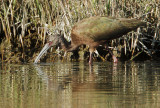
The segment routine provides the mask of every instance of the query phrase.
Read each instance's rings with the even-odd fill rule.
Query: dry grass
[[[137,18],[142,17],[142,19],[149,23],[148,24],[147,28],[143,29],[139,29],[135,32],[129,33],[127,37],[120,38],[111,42],[110,45],[115,48],[115,47],[122,51],[121,56],[123,52],[126,56],[129,52],[131,59],[135,58],[140,51],[145,52],[148,56],[152,56],[157,53],[160,49],[159,21],[158,21],[160,14],[160,4],[159,0],[120,0],[122,1],[116,0],[21,0],[23,1],[15,0],[1,0],[0,5],[0,44],[1,50],[0,54],[2,60],[6,61],[15,62],[30,62],[34,59],[36,52],[38,52],[45,42],[46,36],[46,32],[49,28],[49,30],[58,31],[62,31],[67,39],[70,40],[70,32],[73,25],[78,21],[84,18],[92,16],[107,16],[120,17]],[[8,43],[6,46],[4,42]],[[7,56],[4,54],[7,53]]]

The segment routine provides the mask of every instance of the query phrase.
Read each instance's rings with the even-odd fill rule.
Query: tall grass
[[[147,55],[151,56],[159,51],[160,49],[159,21],[158,21],[160,14],[160,4],[159,0],[115,0],[21,0],[0,0],[0,43],[1,51],[0,53],[2,61],[9,62],[32,62],[37,53],[41,48],[45,42],[46,38],[46,30],[57,31],[62,31],[67,39],[70,40],[70,34],[72,26],[78,21],[85,18],[92,16],[107,16],[118,17],[137,18],[142,17],[142,20],[148,21],[148,26],[142,30],[140,29],[136,32],[132,32],[126,35],[130,35],[128,36],[114,40],[109,44],[114,48],[119,48],[126,56],[129,52],[131,59],[135,58],[139,51],[145,52]]]

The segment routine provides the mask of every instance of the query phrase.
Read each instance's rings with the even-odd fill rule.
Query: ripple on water
[[[156,61],[146,61],[144,62],[118,62],[117,64],[110,62],[94,62],[92,66],[90,66],[85,62],[68,62],[44,63],[36,65],[30,64],[22,64],[24,65],[13,64],[5,65],[1,71],[0,69],[0,107],[9,108],[7,107],[22,108],[29,108],[27,107],[35,108],[39,107],[44,108],[57,108],[61,107],[72,108],[70,107],[76,108],[83,107],[87,108],[96,107],[100,108],[109,107],[156,107],[160,106],[160,64]]]

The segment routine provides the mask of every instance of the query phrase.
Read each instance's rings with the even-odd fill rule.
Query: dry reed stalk
[[[6,39],[19,44],[20,43],[23,49],[23,56],[25,56],[25,52],[24,47],[31,45],[25,45],[25,38],[27,34],[27,31],[31,29],[29,26],[35,25],[34,30],[38,32],[38,27],[46,27],[46,23],[48,29],[57,29],[63,32],[68,40],[70,40],[70,35],[71,27],[78,21],[84,18],[97,15],[104,16],[124,17],[137,18],[141,18],[147,21],[154,20],[155,17],[159,18],[159,12],[160,10],[159,5],[159,1],[155,0],[148,0],[144,1],[134,0],[120,0],[122,1],[114,0],[66,0],[68,1],[54,0],[51,1],[47,0],[34,0],[36,1],[28,0],[24,1],[24,0],[20,1],[16,0],[10,0],[7,2],[2,0],[0,7],[1,11],[0,12],[0,23],[2,27],[3,32]],[[143,42],[147,40],[142,39],[144,35],[153,38],[146,44],[152,44],[152,50],[155,50],[156,46],[155,47],[156,42],[159,42],[159,34],[158,36],[159,23],[154,24],[156,25],[151,26],[146,29],[145,33],[139,33],[143,35],[140,35],[135,33],[131,33],[127,34],[126,38],[122,38],[117,40],[112,40],[112,47],[116,43],[120,43],[120,40],[124,40],[125,53],[133,53],[131,54],[138,53],[138,49],[145,50],[147,53],[149,49],[146,50],[144,47],[146,43]],[[42,29],[37,39],[36,45],[37,47],[40,40],[44,45],[47,35],[46,37],[45,29]],[[143,40],[141,42],[139,43],[139,39]],[[152,34],[149,29],[153,31]],[[141,45],[137,47],[138,43],[139,44]],[[150,13],[145,16],[146,13]],[[18,43],[17,40],[21,40]],[[34,42],[29,42],[32,43]]]
[[[58,1],[60,4],[60,6],[64,14],[65,18],[65,19],[67,26],[71,28],[71,26],[69,21],[67,17],[67,13],[65,9],[64,10],[64,6],[61,1],[62,0],[58,0]]]

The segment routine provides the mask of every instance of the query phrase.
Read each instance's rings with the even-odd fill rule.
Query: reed
[[[53,32],[63,32],[68,41],[70,38],[70,32],[73,25],[78,21],[84,18],[97,15],[102,16],[122,17],[133,18],[140,18],[145,21],[148,22],[148,26],[144,29],[138,29],[137,32],[132,32],[127,34],[128,36],[120,38],[109,43],[108,43],[111,47],[115,48],[119,48],[120,54],[118,55],[130,55],[126,58],[135,58],[135,55],[139,54],[139,52],[143,51],[143,54],[149,55],[149,58],[155,55],[159,52],[160,45],[159,24],[160,8],[160,4],[159,0],[142,0],[144,1],[136,0],[120,0],[122,1],[116,0],[21,0],[23,1],[15,0],[1,0],[0,5],[0,45],[2,49],[7,49],[0,52],[1,57],[1,61],[10,62],[32,62],[39,51],[44,44],[47,38],[46,33],[49,30]],[[3,46],[4,42],[8,42],[8,46]],[[5,53],[8,53],[6,57]]]

